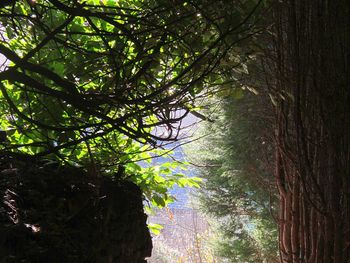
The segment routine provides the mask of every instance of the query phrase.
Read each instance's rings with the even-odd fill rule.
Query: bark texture
[[[317,0],[287,0],[276,3],[273,10],[274,24],[272,28],[272,45],[268,53],[274,74],[269,80],[270,90],[276,111],[276,159],[275,174],[280,197],[280,210],[279,219],[281,262],[296,263],[350,263],[350,1],[346,0],[331,1]]]

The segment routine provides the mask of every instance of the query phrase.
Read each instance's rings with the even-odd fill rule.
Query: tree
[[[106,1],[102,0],[74,1],[44,0],[8,1],[3,3],[0,10],[1,32],[0,52],[6,61],[1,68],[0,76],[1,128],[6,138],[1,144],[1,156],[15,155],[25,158],[49,158],[85,166],[93,175],[102,170],[117,177],[121,175],[138,183],[154,202],[162,206],[171,199],[165,190],[179,180],[178,176],[173,177],[168,167],[142,167],[135,161],[146,160],[163,153],[155,149],[168,141],[174,141],[178,139],[181,120],[194,108],[195,95],[217,78],[217,66],[226,54],[234,45],[250,36],[255,13],[262,1],[249,1],[234,8],[223,0],[215,4],[209,1]],[[185,184],[197,184],[193,179]]]
[[[272,3],[265,32],[258,46],[261,52],[258,56],[259,63],[251,72],[251,64],[247,70],[251,78],[259,81],[246,85],[255,88],[256,83],[261,93],[270,96],[273,110],[265,108],[267,115],[273,116],[275,124],[269,133],[275,137],[271,140],[275,152],[274,167],[275,182],[279,193],[279,207],[278,212],[280,262],[348,262],[349,254],[349,196],[348,192],[349,186],[349,114],[349,37],[350,31],[348,30],[350,5],[348,1],[336,1],[328,2],[316,0],[308,1],[291,0]]]
[[[175,32],[165,28],[174,22],[174,11],[169,12],[160,19],[157,12],[167,12],[161,7],[155,11],[133,4],[122,3],[100,5],[98,0],[85,3],[57,1],[41,1],[30,5],[17,2],[2,12],[4,32],[1,52],[11,63],[2,73],[4,112],[8,115],[17,115],[16,122],[10,120],[3,125],[21,126],[23,135],[29,137],[30,132],[36,131],[35,141],[27,146],[36,148],[35,152],[42,155],[69,148],[89,139],[100,137],[113,131],[124,134],[133,139],[151,142],[165,138],[149,133],[151,127],[162,124],[172,124],[182,118],[175,119],[171,114],[174,109],[171,103],[183,96],[188,82],[197,80],[190,80],[186,73],[192,69],[192,63],[196,58],[194,53],[200,51],[195,49],[189,50],[187,43],[175,42],[179,51],[187,52],[187,58],[178,56],[173,40],[182,36],[177,34],[188,34],[192,28],[182,28],[183,33]],[[184,15],[189,16],[193,15],[194,10],[188,10]],[[165,139],[174,139],[176,135],[170,135]],[[174,92],[168,92],[171,86]],[[204,55],[197,60],[204,59]],[[198,80],[202,72],[197,75]],[[48,130],[53,134],[46,134]]]
[[[264,58],[272,70],[272,74],[267,73],[275,106],[276,130],[276,169],[275,173],[280,196],[280,209],[279,222],[281,262],[348,262],[350,250],[348,233],[350,220],[349,213],[349,148],[349,121],[350,117],[349,100],[349,14],[350,6],[348,1],[337,1],[327,2],[315,0],[306,2],[293,0],[276,4],[273,10],[274,27],[273,25],[272,48],[268,52],[270,59]]]
[[[217,223],[219,237],[216,242],[217,253],[228,262],[277,262],[278,257],[277,226],[272,216],[276,214],[276,189],[274,185],[273,174],[269,166],[273,156],[271,136],[269,132],[272,125],[270,118],[260,113],[269,101],[248,91],[243,91],[239,88],[231,88],[230,92],[220,93],[210,100],[210,104],[205,106],[212,110],[206,110],[213,122],[203,123],[201,129],[203,138],[195,150],[190,155],[199,166],[196,170],[199,175],[204,178],[204,183],[200,193],[201,207],[214,218]]]
[[[169,4],[153,1],[146,3],[135,1],[89,1],[81,3],[77,1],[52,1],[25,2],[16,1],[10,6],[1,10],[2,24],[2,35],[1,52],[9,62],[1,73],[2,86],[3,128],[13,127],[28,140],[20,145],[36,155],[45,155],[75,148],[82,142],[91,141],[96,138],[122,134],[134,140],[154,144],[158,140],[175,140],[178,135],[173,125],[181,120],[191,108],[194,93],[200,89],[199,85],[209,73],[213,71],[232,43],[227,43],[227,37],[239,28],[240,24],[227,28],[222,32],[218,32],[215,14],[200,13],[204,7],[199,4],[179,3]],[[161,135],[150,132],[152,128],[164,125],[168,130],[167,135]],[[185,109],[185,114],[177,116],[173,113],[180,109]]]

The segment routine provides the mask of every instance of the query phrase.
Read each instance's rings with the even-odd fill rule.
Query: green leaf
[[[131,163],[127,163],[125,166],[128,173],[132,174],[140,172],[142,170],[141,166],[134,162],[129,162]]]
[[[156,194],[154,196],[153,194],[152,200],[152,204],[160,208],[161,208],[165,207],[166,203],[165,204],[165,199],[160,196],[161,195]]]
[[[152,234],[156,235],[156,236],[160,234],[161,231],[164,227],[162,225],[153,223],[149,223],[148,226],[148,227]]]

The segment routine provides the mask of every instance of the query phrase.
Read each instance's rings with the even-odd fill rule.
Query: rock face
[[[11,160],[3,157],[0,163],[0,262],[61,263],[83,263],[88,262],[95,263],[133,263],[146,262],[145,257],[150,256],[152,248],[151,238],[146,223],[147,216],[143,212],[142,194],[140,190],[135,184],[125,181],[115,181],[108,177],[96,178],[89,178],[82,169],[49,163],[37,163]]]

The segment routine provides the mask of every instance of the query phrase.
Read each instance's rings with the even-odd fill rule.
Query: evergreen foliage
[[[244,92],[237,96],[237,92],[233,92],[228,97],[217,96],[210,101],[212,109],[215,104],[216,109],[209,111],[210,117],[214,122],[201,123],[201,131],[204,136],[196,149],[196,153],[189,154],[195,157],[195,162],[201,165],[197,170],[197,175],[204,177],[204,184],[200,194],[202,208],[217,220],[219,235],[216,244],[218,255],[230,262],[276,262],[278,253],[277,226],[272,217],[276,212],[275,202],[276,194],[271,171],[268,166],[272,150],[270,138],[268,134],[269,123],[259,110],[264,102],[262,96],[257,96],[249,92]]]

